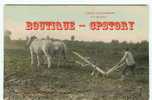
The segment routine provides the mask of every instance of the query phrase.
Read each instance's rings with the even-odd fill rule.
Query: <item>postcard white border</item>
[[[151,90],[152,86],[152,57],[151,59],[152,55],[152,33],[151,35],[152,31],[152,1],[150,0],[2,0],[4,1],[0,2],[0,100],[3,100],[3,87],[4,83],[3,79],[4,75],[3,77],[4,67],[3,68],[4,64],[4,50],[3,45],[4,47],[3,42],[3,26],[4,22],[3,17],[4,10],[3,9],[5,4],[144,4],[148,5],[150,9],[149,10],[149,59],[150,57],[149,61],[150,65],[149,66],[149,75],[150,93],[149,91],[150,95],[150,99],[148,100],[152,100],[152,88]]]

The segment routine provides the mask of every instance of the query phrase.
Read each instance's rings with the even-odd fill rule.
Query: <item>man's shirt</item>
[[[122,61],[120,62],[125,61],[128,66],[134,65],[135,63],[135,61],[133,55],[130,51],[126,51],[124,54],[124,55],[121,60]]]

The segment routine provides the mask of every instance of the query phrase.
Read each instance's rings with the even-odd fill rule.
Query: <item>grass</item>
[[[52,67],[48,70],[46,65],[42,65],[40,71],[36,72],[32,72],[32,67],[30,64],[30,58],[29,51],[25,49],[22,43],[15,42],[15,43],[9,44],[9,47],[6,43],[5,46],[5,98],[15,98],[15,100],[29,100],[33,98],[35,100],[148,100],[148,92],[149,87],[148,74],[148,64],[147,51],[146,46],[141,47],[144,44],[139,44],[141,45],[138,51],[138,52],[133,51],[137,62],[136,77],[128,76],[127,80],[121,81],[119,79],[121,74],[122,68],[120,71],[112,73],[109,77],[104,77],[97,72],[95,76],[91,76],[92,68],[88,66],[89,67],[81,67],[73,62],[69,63],[67,62],[59,67],[55,67],[55,62]],[[75,42],[71,42],[65,41],[68,47],[68,60],[72,60],[75,59],[80,60],[76,56],[72,55],[71,51],[76,51],[85,56],[89,56],[91,61],[102,68],[102,69],[107,70],[119,61],[122,55],[120,52],[121,51],[120,46],[110,44],[90,43],[86,42],[81,43],[77,41]],[[140,45],[138,44],[130,44],[129,47],[133,48]]]

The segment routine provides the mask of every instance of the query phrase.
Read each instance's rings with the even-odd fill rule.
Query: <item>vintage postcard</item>
[[[148,23],[149,23],[148,16],[148,5],[23,5],[19,5],[5,5],[4,10],[4,84],[4,99],[7,100],[149,100],[149,56]]]

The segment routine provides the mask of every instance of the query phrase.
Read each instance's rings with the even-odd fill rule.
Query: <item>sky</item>
[[[144,40],[148,40],[148,7],[146,6],[126,6],[128,5],[122,6],[105,6],[101,5],[95,6],[83,6],[85,5],[77,6],[72,5],[70,6],[61,5],[59,6],[44,5],[46,6],[39,5],[33,6],[35,5],[17,5],[5,5],[4,10],[4,30],[9,30],[12,32],[11,37],[11,39],[26,39],[27,35],[29,37],[33,35],[35,35],[39,38],[44,38],[47,36],[51,36],[49,37],[63,40],[66,39],[70,39],[71,36],[74,35],[76,40],[87,41],[100,41],[109,42],[113,40],[119,40],[120,42],[124,41],[133,42],[139,42]],[[60,31],[54,31],[50,30],[46,31],[37,31],[25,30],[26,25],[25,24],[26,21],[75,21],[77,25],[78,24],[84,23],[84,24],[88,25],[86,28],[80,29],[81,28],[71,31],[72,30]],[[88,27],[91,21],[135,21],[135,29],[133,30],[121,31],[105,31],[101,30],[95,31],[90,30]],[[95,14],[88,14],[88,12],[92,12]],[[112,11],[112,14],[105,14],[106,11],[106,13],[111,13]]]

